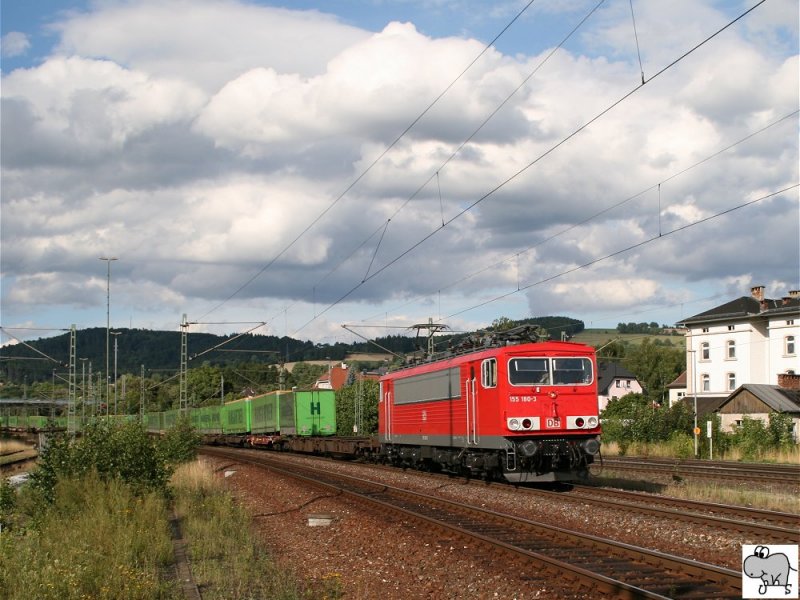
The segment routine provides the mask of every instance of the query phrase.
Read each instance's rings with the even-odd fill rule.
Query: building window
[[[730,359],[735,359],[736,357],[736,348],[735,341],[731,340],[729,340],[726,345],[727,351],[727,358]]]
[[[710,347],[708,342],[703,342],[701,345],[701,360],[710,360]]]
[[[707,374],[702,374],[701,378],[702,384],[702,391],[706,392],[710,391],[710,376]]]
[[[626,380],[626,383],[625,387],[629,389],[631,386],[631,382],[630,380]]]
[[[734,325],[728,325],[728,331],[733,331],[735,327]]]
[[[786,325],[794,325],[794,320],[792,319],[786,321]]]
[[[735,373],[728,373],[727,376],[728,391],[732,391],[736,389],[736,378]]]
[[[785,339],[785,354],[791,356],[795,355],[796,351],[795,344],[795,336],[787,336]]]
[[[615,386],[616,388],[620,388],[621,386],[621,382],[620,380],[616,380],[615,382]]]
[[[709,328],[705,327],[701,329],[703,333],[707,333],[709,332]]]

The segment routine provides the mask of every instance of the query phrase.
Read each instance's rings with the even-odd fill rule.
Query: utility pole
[[[51,411],[50,413],[51,417],[54,417],[55,405],[55,385],[56,369],[53,369],[52,374],[52,378],[51,401]]]
[[[99,260],[106,261],[107,265],[107,317],[106,340],[106,393],[106,416],[108,416],[109,406],[108,400],[110,395],[109,378],[108,376],[110,371],[109,367],[110,331],[110,288],[111,266],[111,262],[119,259],[116,257],[99,257]]]
[[[187,374],[188,352],[188,345],[187,341],[189,322],[188,324],[187,315],[183,314],[181,325],[181,344],[180,367],[179,390],[179,404],[180,414],[184,414],[188,407],[187,398]]]
[[[92,405],[91,417],[96,417],[96,406],[94,394],[93,376],[92,369],[92,363],[93,362],[89,361],[88,380],[89,380],[88,389],[88,398]]]
[[[68,383],[68,400],[67,423],[67,434],[75,434],[75,427],[76,389],[76,325],[72,324],[70,330],[69,366]]]
[[[142,363],[140,373],[140,420],[144,425],[145,413],[145,367]]]
[[[118,348],[118,336],[122,333],[118,331],[116,332],[110,332],[110,334],[114,336],[114,415],[118,415],[117,397],[118,399],[117,386],[117,370]]]
[[[82,365],[82,372],[81,397],[82,401],[81,420],[82,424],[85,420],[85,406],[87,398],[85,383],[86,379],[85,377],[86,373],[86,364],[87,358],[80,358]]]

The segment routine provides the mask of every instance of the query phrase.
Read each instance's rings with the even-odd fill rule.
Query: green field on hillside
[[[622,334],[618,333],[615,329],[587,329],[575,335],[570,341],[598,347],[617,339],[627,343],[637,345],[642,343],[645,339],[649,339],[653,342],[668,343],[674,346],[683,347],[685,343],[683,335],[658,335],[638,333]]]

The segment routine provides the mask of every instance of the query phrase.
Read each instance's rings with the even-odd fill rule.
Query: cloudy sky
[[[563,1],[402,0],[299,1],[213,0],[2,0],[2,327],[18,338],[40,338],[50,328],[106,326],[107,263],[99,257],[117,257],[111,265],[111,326],[175,330],[185,313],[196,331],[233,332],[266,322],[257,332],[330,342],[353,340],[340,324],[405,326],[432,318],[460,331],[487,325],[499,317],[562,315],[583,319],[590,328],[632,321],[672,323],[749,292],[750,285],[766,285],[769,298],[800,288],[798,173],[798,6],[796,0]],[[364,328],[366,334],[396,331]]]

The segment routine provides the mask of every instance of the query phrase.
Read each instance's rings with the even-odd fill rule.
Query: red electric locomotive
[[[571,480],[584,475],[598,452],[600,428],[598,410],[596,357],[593,347],[569,342],[540,341],[534,328],[523,327],[473,343],[470,349],[394,371],[380,378],[379,437],[385,455],[392,462],[399,465],[433,469],[485,478],[502,478],[515,483]]]

